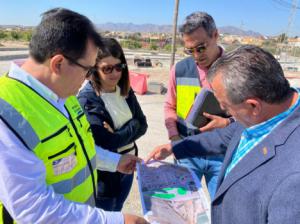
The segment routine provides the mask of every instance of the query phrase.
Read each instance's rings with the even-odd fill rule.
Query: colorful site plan
[[[192,171],[184,167],[161,161],[153,161],[148,164],[137,164],[137,175],[143,211],[145,218],[152,224],[210,224],[210,207],[205,194],[200,186],[200,181]]]

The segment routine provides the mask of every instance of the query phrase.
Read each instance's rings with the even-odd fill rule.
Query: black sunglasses
[[[193,48],[186,48],[184,49],[184,53],[189,54],[187,55],[192,55],[194,52],[203,53],[206,49],[207,48],[205,44],[201,44]]]
[[[113,65],[108,65],[101,67],[98,68],[105,74],[111,74],[113,71],[114,70],[118,72],[120,72],[124,69],[126,68],[126,64],[120,63]]]
[[[96,66],[85,66],[81,64],[74,59],[66,55],[62,55],[73,64],[74,64],[80,67],[86,71],[87,71],[86,75],[84,76],[87,78],[91,76],[91,75],[97,71],[98,70],[94,67]]]

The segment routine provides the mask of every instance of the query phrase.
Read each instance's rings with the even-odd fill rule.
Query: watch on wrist
[[[228,120],[229,120],[229,124],[233,123],[234,121],[235,123],[235,119],[233,117],[229,117]]]

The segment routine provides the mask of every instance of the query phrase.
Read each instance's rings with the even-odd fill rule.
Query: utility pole
[[[175,58],[176,42],[177,25],[178,15],[179,0],[175,0],[174,16],[173,19],[173,26],[172,43],[172,49],[171,58],[170,67],[174,65]]]
[[[288,37],[289,33],[291,30],[295,17],[298,6],[298,0],[293,0],[292,4],[291,5],[291,10],[289,18],[287,28],[286,33],[285,37],[286,36],[288,42]],[[286,49],[288,49],[289,47],[288,43],[287,41]],[[286,63],[287,61],[287,51],[286,53]],[[292,50],[290,47],[291,53],[292,51]]]

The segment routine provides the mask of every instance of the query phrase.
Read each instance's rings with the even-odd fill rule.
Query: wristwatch
[[[234,121],[235,123],[235,119],[233,117],[229,117],[228,120],[229,120],[229,124],[233,123]]]

